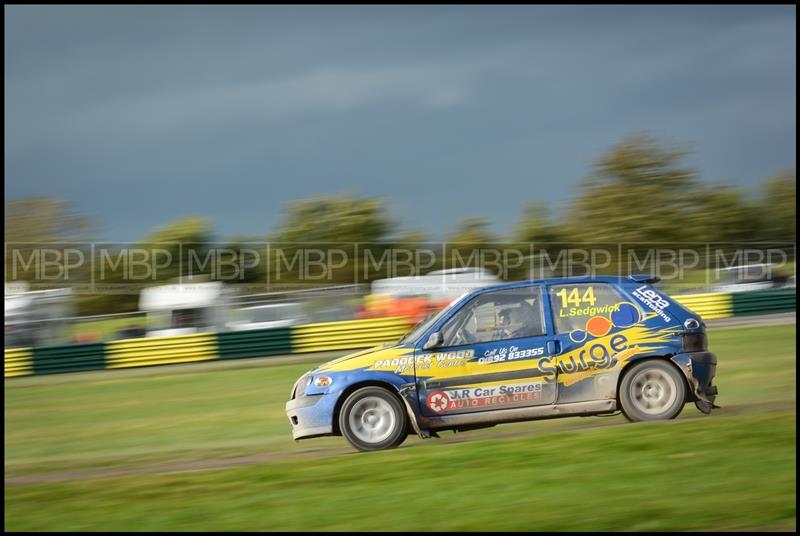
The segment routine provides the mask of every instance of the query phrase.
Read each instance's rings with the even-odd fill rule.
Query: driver
[[[522,312],[520,307],[509,307],[499,312],[499,326],[501,334],[503,338],[512,338],[525,336],[527,331]]]

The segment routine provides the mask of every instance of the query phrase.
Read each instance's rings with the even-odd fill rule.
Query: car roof
[[[569,277],[535,279],[518,281],[496,285],[482,287],[469,293],[471,295],[476,295],[481,293],[523,287],[538,284],[545,284],[549,285],[558,284],[597,283],[618,284],[624,282],[649,282],[654,279],[647,276],[575,276]]]

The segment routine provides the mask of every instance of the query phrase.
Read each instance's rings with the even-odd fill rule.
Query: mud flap
[[[714,403],[707,400],[702,400],[698,397],[695,401],[695,405],[699,411],[705,414],[710,414],[713,409],[718,409],[721,407]],[[718,391],[716,386],[710,386],[707,390],[707,394],[716,397]]]
[[[710,414],[713,408],[718,407],[706,401],[700,400],[696,400],[694,403],[697,409],[706,415]]]
[[[710,385],[714,377],[716,366],[716,358],[713,354],[706,352],[701,353],[679,354],[672,357],[671,361],[677,365],[684,374],[693,396],[694,402],[698,410],[705,414],[710,414],[712,410],[720,407],[714,404],[718,391],[716,385]]]
[[[416,389],[415,385],[412,384],[401,387],[398,392],[406,408],[409,419],[413,429],[420,438],[425,439],[430,438],[433,434],[433,437],[439,437],[426,430],[421,429],[415,413],[409,400],[409,392],[411,397],[415,397]]]

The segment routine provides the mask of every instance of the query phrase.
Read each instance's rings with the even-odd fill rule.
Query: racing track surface
[[[277,453],[229,458],[133,467],[59,472],[26,476],[4,478],[5,485],[23,485],[141,474],[153,474],[220,469],[291,460],[316,459],[345,455],[361,456],[366,455],[353,450],[341,437],[342,447],[313,449],[295,452]],[[795,409],[795,405],[790,403],[775,402],[750,405],[740,405],[725,407],[715,410],[711,417],[701,414],[690,404],[685,407],[678,419],[682,421],[755,414],[774,411],[787,411]],[[484,439],[512,439],[538,435],[536,430],[514,430],[511,424],[498,426],[486,431],[457,433],[443,432],[440,438],[425,440],[449,444],[468,442]],[[636,426],[617,414],[611,416],[583,417],[566,418],[559,421],[564,425],[547,430],[548,434],[557,431],[578,433],[599,428],[610,428],[624,426]],[[412,435],[399,449],[418,448],[423,440]]]
[[[297,442],[289,450],[242,456],[103,468],[93,468],[7,476],[4,484],[13,486],[140,474],[152,474],[211,470],[293,460],[316,459],[338,456],[366,456],[351,448],[343,438],[338,438],[338,446],[319,446],[314,439]],[[535,422],[507,424],[484,430],[458,433],[442,432],[441,438],[422,440],[415,436],[410,437],[399,449],[415,449],[426,443],[450,444],[491,439],[495,440],[534,436],[540,433],[567,432],[578,433],[603,427],[636,426],[627,422],[620,414],[611,416],[591,417],[576,417]],[[69,374],[59,376],[27,378],[11,380],[13,389],[84,381],[88,378],[119,378],[156,376],[165,372],[176,373],[258,366],[265,363],[318,363],[349,352],[330,353],[247,360],[239,362],[208,363],[159,367],[147,369]],[[721,387],[720,407],[710,417],[702,415],[692,404],[687,404],[677,422],[693,420],[795,410],[794,400],[768,401],[758,403],[724,405],[724,386]],[[738,319],[728,319],[709,322],[710,333],[713,338],[714,328],[791,324],[795,324],[795,313]],[[289,435],[288,422],[284,434]],[[5,390],[9,392],[9,380]]]

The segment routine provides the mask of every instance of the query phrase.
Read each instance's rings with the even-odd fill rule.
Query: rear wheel
[[[379,450],[393,448],[400,445],[406,438],[408,434],[408,419],[402,403],[397,396],[382,387],[368,386],[357,390],[350,394],[342,405],[339,417],[339,426],[343,436],[357,449],[363,451]]]
[[[668,362],[659,360],[650,360],[635,365],[624,377],[621,383],[619,394],[623,414],[631,421],[666,420],[676,418],[683,408],[686,401],[686,389],[684,380],[680,372]]]

